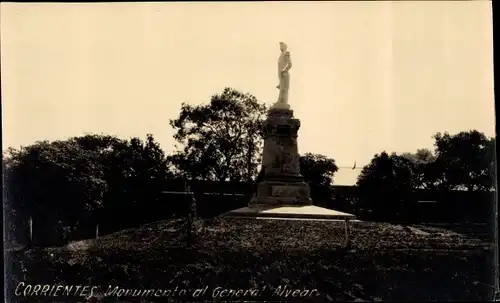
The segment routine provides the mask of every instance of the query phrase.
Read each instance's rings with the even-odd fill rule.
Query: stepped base
[[[283,218],[308,219],[317,219],[340,220],[355,220],[356,216],[351,214],[311,205],[275,205],[256,204],[230,211],[221,215],[224,217],[253,217],[255,218],[260,217]]]

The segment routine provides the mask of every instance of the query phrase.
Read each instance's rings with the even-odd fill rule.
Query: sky
[[[167,122],[179,114],[181,103],[201,104],[209,102],[211,96],[229,87],[251,94],[270,106],[277,98],[277,64],[280,40],[288,44],[292,61],[289,102],[301,124],[298,141],[300,153],[313,152],[334,158],[340,169],[334,180],[335,184],[346,185],[354,184],[362,166],[368,164],[374,155],[381,152],[414,152],[420,148],[433,149],[433,135],[437,132],[455,133],[475,129],[494,137],[493,50],[491,1],[349,1],[327,2],[257,2],[83,3],[0,3],[0,13],[3,146],[19,148],[41,140],[57,140],[89,133],[104,133],[126,138],[152,133],[167,154],[174,150],[173,131]],[[358,168],[350,169],[355,161]]]

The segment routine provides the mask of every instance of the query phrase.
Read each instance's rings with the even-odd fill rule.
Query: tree
[[[88,134],[84,136],[71,138],[76,142],[84,149],[96,153],[99,157],[97,159],[104,169],[104,179],[107,185],[107,190],[104,196],[104,200],[107,216],[114,216],[117,211],[133,207],[142,209],[158,202],[160,192],[164,187],[165,181],[171,177],[164,152],[151,134],[146,134],[146,142],[136,137],[126,140],[107,135]]]
[[[176,151],[173,155],[169,156],[168,160],[181,176],[196,179],[224,181],[228,180],[235,181],[248,180],[256,175],[262,148],[262,125],[265,118],[266,108],[264,104],[259,103],[255,97],[249,94],[245,94],[230,88],[225,88],[222,93],[212,96],[210,103],[196,106],[189,105],[184,102],[181,106],[181,111],[178,117],[169,123],[175,131],[174,139],[183,145],[182,149]]]
[[[457,189],[466,189],[469,191],[490,191],[493,187],[493,180],[495,148],[495,138],[488,138],[482,133],[475,130],[466,132],[461,132],[454,135],[437,133],[434,137],[435,141],[436,165],[434,170],[438,171],[439,179],[439,184],[441,188],[454,190]]]
[[[26,222],[29,216],[33,216],[38,230],[47,228],[47,234],[60,235],[65,230],[79,235],[87,230],[92,232],[96,222],[103,221],[113,224],[120,219],[129,225],[146,217],[147,213],[139,211],[146,208],[150,214],[168,215],[168,212],[157,211],[160,203],[160,192],[170,175],[167,169],[166,157],[152,135],[148,135],[145,143],[138,138],[124,140],[111,136],[90,134],[61,141],[43,141],[18,149],[8,149],[4,158],[5,180],[8,185],[5,192],[8,203],[9,215],[12,227]],[[47,239],[37,238],[40,244],[56,244]],[[21,237],[20,232],[13,231],[17,237]],[[129,215],[123,214],[123,210],[129,210]]]
[[[404,153],[400,155],[405,158],[406,158],[416,164],[424,164],[429,163],[435,161],[436,157],[433,154],[429,149],[418,149],[416,153]]]
[[[9,148],[6,154],[6,175],[8,207],[12,209],[11,214],[15,214],[21,222],[26,220],[32,215],[39,229],[52,226],[59,232],[73,230],[77,228],[92,217],[93,213],[103,205],[103,197],[107,187],[104,177],[104,170],[97,152],[83,149],[75,140],[50,142],[46,141],[39,142],[27,147],[23,147],[18,150]],[[60,241],[56,239],[47,239],[47,241]],[[56,232],[50,229],[46,232]]]
[[[436,170],[436,166],[435,164],[436,158],[433,154],[429,149],[418,149],[416,153],[404,153],[400,156],[412,162],[413,166],[414,179],[415,183],[415,187],[419,189],[433,189],[436,184],[438,176]]]
[[[303,176],[305,181],[311,186],[311,192],[314,201],[328,199],[331,193],[331,187],[334,175],[338,170],[335,160],[319,154],[306,153],[299,158],[300,166],[300,171]]]
[[[105,196],[105,208],[100,220],[110,221],[104,218],[113,218],[118,226],[110,228],[117,228],[121,224],[129,226],[145,221],[156,215],[162,218],[169,216],[169,208],[161,199],[161,192],[164,188],[166,183],[172,176],[168,169],[166,156],[152,135],[148,134],[145,142],[136,137],[126,140],[116,140],[111,150],[102,160],[105,168],[105,179],[108,185],[108,190]],[[116,217],[116,213],[121,213],[119,221]]]
[[[390,217],[398,216],[400,210],[405,206],[401,204],[411,200],[412,193],[418,183],[415,177],[414,170],[414,164],[405,157],[399,156],[394,153],[390,155],[384,151],[380,154],[376,154],[369,164],[363,168],[362,172],[358,177],[357,186],[359,190],[360,198],[360,207],[366,211],[370,211],[377,217],[386,219]]]

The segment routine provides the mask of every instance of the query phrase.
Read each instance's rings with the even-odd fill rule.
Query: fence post
[[[99,237],[99,224],[96,224],[95,237],[97,240]]]
[[[29,245],[31,246],[33,243],[33,219],[31,215],[29,218]]]
[[[345,247],[348,249],[350,249],[350,231],[349,220],[347,217],[344,222],[345,228]]]

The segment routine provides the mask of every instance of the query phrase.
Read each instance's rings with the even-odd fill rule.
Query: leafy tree
[[[411,195],[413,191],[418,183],[414,173],[414,164],[405,157],[399,156],[394,153],[390,155],[383,151],[381,154],[376,154],[369,164],[364,167],[358,178],[357,184],[360,196],[360,207],[366,211],[370,211],[376,216],[380,218],[387,218],[397,216],[399,211],[405,206],[401,204],[411,199]]]
[[[316,186],[331,186],[333,182],[334,174],[338,171],[338,167],[333,159],[320,154],[307,153],[300,157],[300,171],[306,181]]]
[[[148,134],[145,142],[136,137],[128,140],[119,140],[114,143],[111,152],[106,155],[103,159],[105,168],[105,179],[109,188],[105,196],[105,209],[101,216],[102,219],[107,218],[116,218],[116,213],[123,213],[120,216],[121,221],[115,224],[133,225],[155,215],[169,216],[168,210],[161,198],[160,192],[163,190],[166,183],[172,176],[168,169],[166,156],[152,135]],[[158,213],[157,209],[161,209],[167,213]]]
[[[18,150],[10,148],[6,154],[6,174],[8,207],[14,210],[10,213],[17,215],[20,221],[25,221],[30,216],[34,217],[35,223],[39,230],[53,226],[60,232],[64,229],[73,230],[92,218],[93,213],[103,206],[103,197],[107,187],[104,177],[104,168],[100,162],[98,153],[84,149],[74,140],[50,142],[42,141],[27,147],[23,147]],[[56,238],[46,241],[58,241]],[[54,232],[54,230],[47,230],[47,232]]]
[[[405,153],[401,154],[401,157],[405,158],[412,162],[413,166],[414,179],[415,183],[415,187],[419,189],[433,189],[436,184],[438,176],[437,167],[435,164],[436,158],[433,154],[429,149],[418,149],[416,153]]]
[[[210,103],[197,106],[193,106],[183,103],[178,117],[170,122],[175,131],[174,138],[184,147],[168,157],[169,162],[173,165],[181,176],[195,179],[224,181],[228,180],[235,181],[248,180],[256,175],[262,148],[262,123],[265,118],[266,108],[264,104],[259,103],[255,97],[249,94],[245,94],[230,88],[225,88],[222,93],[212,96]]]
[[[159,193],[164,187],[165,181],[171,178],[171,174],[168,170],[166,158],[164,152],[151,134],[147,134],[145,142],[136,137],[127,140],[119,139],[114,136],[90,134],[84,136],[71,138],[86,150],[89,150],[99,155],[99,160],[104,169],[104,179],[108,187],[104,197],[104,202],[106,210],[107,216],[114,216],[120,210],[135,208],[140,209],[159,202]]]
[[[27,220],[29,216],[33,216],[37,232],[45,228],[48,234],[60,235],[65,230],[77,235],[87,230],[92,233],[96,220],[112,223],[121,218],[129,225],[146,214],[137,211],[150,207],[152,213],[156,213],[152,207],[161,203],[159,193],[170,175],[167,169],[166,157],[152,136],[148,134],[146,143],[137,138],[124,140],[111,136],[90,134],[84,136],[71,138],[67,140],[51,142],[43,141],[18,149],[8,149],[4,158],[5,182],[10,185],[5,188],[6,206],[9,210],[10,226],[22,226]],[[39,245],[61,240],[42,239],[38,235]],[[129,210],[129,215],[116,215],[123,210]],[[22,237],[21,231],[12,230],[16,237]]]
[[[364,168],[358,179],[357,185],[359,190],[361,207],[376,213],[379,217],[384,215],[388,216],[397,215],[398,209],[405,209],[401,202],[412,201],[412,192],[418,189],[436,190],[445,191],[461,189],[466,189],[471,192],[492,190],[493,184],[493,171],[495,148],[495,140],[477,131],[462,132],[452,136],[447,133],[443,135],[439,133],[435,135],[435,156],[431,151],[423,149],[418,150],[415,154],[405,153],[400,156],[393,154],[389,156],[386,152],[375,156],[369,165]]]
[[[101,134],[86,134],[86,135],[70,138],[82,147],[85,150],[96,152],[100,155],[108,155],[113,149],[117,145],[124,141],[114,136]]]
[[[334,175],[338,170],[338,166],[336,165],[335,160],[319,154],[307,153],[300,157],[300,171],[304,178],[311,188],[311,194],[313,197],[313,201],[317,202],[329,198]]]
[[[488,191],[492,189],[493,185],[493,173],[495,149],[495,138],[488,138],[482,133],[475,130],[466,132],[461,132],[454,135],[437,133],[434,137],[435,141],[436,166],[435,170],[438,171],[440,187],[446,189],[466,189],[469,191]]]
[[[433,154],[429,149],[418,149],[416,153],[404,153],[400,155],[405,158],[406,158],[416,164],[425,164],[433,162],[436,158]]]

